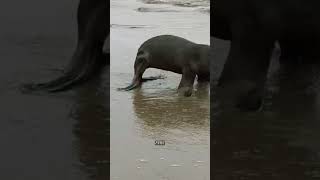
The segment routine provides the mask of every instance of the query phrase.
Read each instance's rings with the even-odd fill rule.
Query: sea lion
[[[143,74],[147,68],[155,68],[163,70],[170,71],[175,73],[182,74],[182,77],[178,89],[185,96],[190,96],[192,93],[193,86],[195,78],[197,77],[198,82],[209,82],[210,80],[209,56],[210,52],[210,46],[202,44],[197,44],[183,38],[171,35],[161,35],[152,38],[146,41],[142,44],[138,50],[134,65],[134,76],[132,82],[128,87],[124,88],[119,88],[119,90],[131,90],[140,86],[145,79],[141,78]],[[147,79],[148,80],[152,80],[157,79],[156,77]]]
[[[108,23],[109,22],[108,13],[110,11],[109,7],[109,3],[105,0],[80,0],[78,8],[77,18],[78,30],[78,40],[76,48],[71,61],[64,72],[62,76],[48,82],[42,83],[35,83],[27,84],[23,85],[22,90],[27,92],[32,91],[40,91],[55,92],[65,90],[79,84],[83,83],[99,74],[105,66],[111,64],[108,60],[108,55],[107,48],[103,49],[105,42],[110,31]],[[105,51],[106,53],[102,52]]]

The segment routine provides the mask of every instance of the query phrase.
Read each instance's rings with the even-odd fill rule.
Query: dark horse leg
[[[24,85],[24,90],[35,91],[39,90],[44,91],[53,92],[65,90],[79,84],[85,82],[95,76],[99,74],[103,68],[110,63],[107,59],[107,55],[103,53],[103,46],[106,39],[110,31],[108,23],[109,2],[108,4],[106,0],[80,0],[77,19],[78,25],[78,40],[76,49],[74,53],[71,61],[67,67],[64,74],[56,79],[50,81],[45,83],[36,83]]]

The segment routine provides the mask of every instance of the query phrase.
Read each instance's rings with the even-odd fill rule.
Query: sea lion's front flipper
[[[117,90],[122,91],[127,91],[140,87],[143,81],[142,80],[142,73],[141,75],[138,73],[139,74],[135,73],[134,77],[130,85],[124,88],[117,88]]]
[[[131,84],[128,86],[124,88],[118,88],[118,90],[122,90],[127,91],[134,89],[141,86],[143,80],[142,76],[145,71],[149,66],[148,59],[147,61],[145,54],[141,55],[139,51],[135,61],[134,66],[134,76]]]
[[[189,69],[191,68],[184,68],[182,73],[182,77],[178,88],[179,94],[183,94],[184,96],[188,97],[192,95],[194,81],[195,81],[196,74]]]
[[[122,91],[128,91],[136,88],[140,86],[142,83],[143,82],[151,81],[160,79],[164,79],[166,77],[162,75],[158,75],[160,76],[152,76],[143,78],[140,80],[136,80],[134,79],[130,85],[124,88],[117,88],[117,90]]]

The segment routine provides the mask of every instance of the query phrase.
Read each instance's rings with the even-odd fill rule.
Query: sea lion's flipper
[[[134,79],[133,77],[132,83],[128,86],[124,88],[117,88],[117,90],[122,91],[129,91],[136,88],[140,87],[143,81],[142,77],[136,74],[135,73]]]
[[[178,88],[179,93],[183,94],[184,96],[188,97],[192,95],[193,85],[195,80],[196,74],[188,68],[184,68],[182,73],[182,77]]]
[[[162,75],[158,75],[160,76],[152,76],[143,78],[139,81],[142,82],[140,83],[134,80],[130,85],[124,88],[119,88],[116,90],[124,91],[128,91],[136,88],[140,86],[143,81],[144,82],[151,81],[159,79],[163,79],[166,77]]]
[[[135,83],[132,83],[128,86],[124,88],[117,88],[117,90],[122,91],[129,91],[134,89],[140,86],[142,84],[138,82],[133,82]]]
[[[143,80],[142,76],[145,71],[149,66],[148,60],[147,60],[148,58],[146,54],[140,51],[137,56],[134,65],[134,76],[131,84],[128,86],[124,88],[118,88],[118,90],[122,90],[127,91],[134,89],[140,86],[142,83],[143,82],[151,80],[153,80],[157,79],[157,77],[153,77],[145,78]]]
[[[108,34],[110,31],[108,23],[108,3],[104,0],[97,0],[93,1],[81,0],[79,4],[78,13],[78,44],[72,59],[65,72],[62,76],[48,82],[42,83],[33,83],[24,85],[22,88],[25,91],[40,91],[55,92],[65,90],[74,86],[82,83],[87,81],[92,78],[97,76],[106,65],[109,64],[107,57],[107,54],[103,54],[103,47]]]

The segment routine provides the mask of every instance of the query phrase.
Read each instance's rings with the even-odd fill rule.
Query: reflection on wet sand
[[[267,84],[267,95],[263,111],[247,113],[234,111],[230,112],[220,110],[216,102],[212,103],[217,105],[213,109],[213,116],[211,116],[213,141],[211,157],[212,157],[211,164],[213,171],[212,175],[214,179],[221,180],[237,179],[260,180],[268,180],[272,179],[281,180],[305,180],[316,179],[320,177],[320,146],[319,142],[320,134],[320,118],[318,92],[319,94],[320,66],[317,64],[299,64],[295,66],[283,66],[271,75]],[[213,96],[212,100],[216,100]]]
[[[198,87],[193,96],[188,98],[177,95],[176,90],[170,90],[164,91],[163,88],[161,93],[157,92],[152,92],[141,89],[136,90],[133,95],[133,106],[136,117],[136,122],[140,127],[141,135],[153,138],[165,137],[168,142],[173,141],[178,137],[165,135],[179,131],[187,132],[190,136],[190,134],[196,135],[195,134],[207,133],[209,128],[209,121],[208,121],[210,113],[209,96],[209,87],[208,83]]]
[[[215,142],[213,146],[213,159],[211,164],[214,170],[214,178],[221,180],[233,177],[241,177],[249,179],[281,179],[288,180],[293,178],[302,179],[316,177],[320,175],[319,150],[320,147],[318,141],[320,135],[318,130],[320,125],[318,121],[320,115],[309,112],[314,108],[312,103],[314,96],[304,96],[303,101],[308,103],[295,104],[290,111],[284,105],[275,112],[267,112],[247,114],[242,113],[222,114],[213,118],[219,118],[219,127],[213,127],[213,137]]]
[[[109,129],[110,125],[109,120],[110,120],[109,103],[109,79],[104,79],[101,77],[89,83],[87,87],[79,90],[75,98],[75,108],[72,114],[72,118],[76,120],[76,124],[74,126],[73,132],[76,138],[74,142],[74,148],[80,159],[80,163],[79,168],[87,173],[89,178],[95,180],[104,180],[109,178],[110,171],[109,167],[110,163],[109,149],[110,145]],[[108,74],[110,72],[104,72]]]

